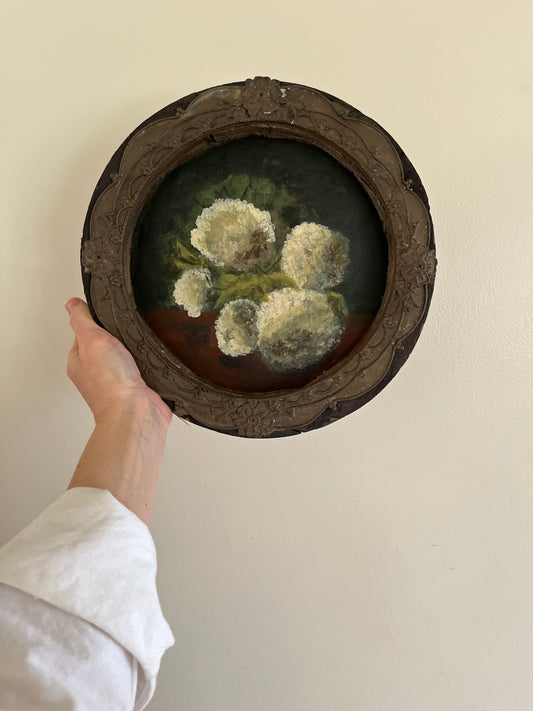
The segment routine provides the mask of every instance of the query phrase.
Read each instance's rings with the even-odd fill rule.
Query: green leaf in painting
[[[255,204],[262,209],[267,209],[274,204],[277,189],[274,183],[267,179],[255,177],[251,182],[250,185],[252,192],[254,205]]]
[[[248,176],[244,174],[232,174],[224,181],[227,194],[230,199],[242,199],[246,191],[250,184],[250,180]]]
[[[220,190],[217,190],[217,186],[212,186],[212,187],[205,189],[195,195],[196,199],[203,208],[208,207],[220,196]]]
[[[276,206],[280,209],[294,205],[297,201],[289,194],[285,186],[281,186],[276,197]]]
[[[216,277],[215,283],[214,285],[215,289],[222,291],[232,288],[239,282],[239,275],[237,275],[223,271],[221,271]]]
[[[333,291],[328,291],[326,292],[334,310],[339,316],[346,317],[349,312],[346,302],[344,298],[340,293]]]
[[[181,240],[177,240],[175,244],[172,259],[175,266],[182,270],[191,268],[204,266],[205,260],[200,253],[194,251],[185,244]]]
[[[219,294],[215,304],[215,310],[219,310],[228,302],[239,299],[248,299],[258,303],[262,298],[262,291],[259,274],[251,273],[238,275],[222,274],[216,279],[214,287]]]
[[[292,278],[280,272],[268,274],[264,278],[265,284],[268,292],[285,288],[294,288],[298,289],[297,285]]]
[[[248,184],[248,186],[244,192],[241,199],[249,203],[254,203],[253,196],[253,192],[250,186]]]
[[[225,289],[219,294],[214,307],[215,311],[221,310],[223,306],[231,301],[242,299],[250,299],[253,289],[249,286],[244,287],[237,284],[232,287]]]

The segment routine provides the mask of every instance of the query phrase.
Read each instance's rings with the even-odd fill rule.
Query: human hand
[[[67,374],[87,403],[93,413],[96,422],[102,419],[106,413],[124,407],[130,407],[141,400],[149,403],[151,412],[168,426],[172,417],[172,413],[159,396],[146,385],[131,354],[116,338],[95,323],[85,302],[78,298],[71,298],[64,305],[70,316],[70,323],[75,335],[74,343],[68,357]]]

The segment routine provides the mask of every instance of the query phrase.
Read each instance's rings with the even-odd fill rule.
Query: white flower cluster
[[[258,333],[258,347],[264,362],[273,372],[284,373],[304,369],[317,362],[337,345],[344,330],[344,324],[338,314],[334,312],[330,301],[325,293],[306,289],[300,290],[285,288],[271,293],[268,300],[260,306],[257,319]]]
[[[284,373],[303,370],[317,362],[338,344],[344,330],[343,320],[334,310],[326,294],[318,291],[285,288],[271,292],[267,301],[258,306],[247,299],[234,300],[225,305],[216,322],[217,341],[221,352],[234,357],[244,355],[258,350],[266,366],[275,373]]]
[[[224,354],[235,357],[249,354],[257,349],[258,333],[256,320],[258,308],[254,302],[246,299],[239,299],[227,303],[221,311],[215,325],[218,346]]]
[[[211,274],[208,269],[202,268],[185,270],[175,284],[173,295],[176,303],[184,307],[190,317],[199,317],[206,305],[208,297],[212,287],[212,279]]]
[[[242,200],[218,199],[210,206],[204,209],[196,221],[196,228],[191,231],[191,244],[202,254],[217,266],[225,266],[245,272],[262,263],[271,256],[275,240],[275,233],[269,212],[260,210],[253,205]]]
[[[276,374],[303,370],[319,361],[337,345],[344,331],[344,318],[325,291],[339,285],[345,277],[349,256],[349,243],[345,236],[322,225],[306,222],[295,226],[288,234],[282,249],[279,269],[295,284],[296,288],[286,287],[271,291],[263,302],[258,304],[247,298],[231,299],[221,310],[215,325],[218,346],[224,354],[235,357],[258,351],[265,365]],[[270,214],[242,200],[220,199],[202,211],[191,234],[191,244],[214,265],[246,273],[272,257],[275,245],[275,233]],[[208,268],[191,268],[184,271],[175,284],[174,297],[177,304],[183,306],[190,317],[198,317],[207,306],[214,284],[214,278]]]
[[[325,226],[313,223],[301,223],[293,228],[287,237],[282,251],[281,266],[283,272],[292,278],[299,287],[304,288],[318,290],[328,289],[341,283],[344,278],[348,260],[349,244],[347,238],[338,232],[331,230]]]

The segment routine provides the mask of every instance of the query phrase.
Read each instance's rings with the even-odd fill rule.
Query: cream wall
[[[208,86],[263,75],[314,86],[341,97],[381,123],[401,144],[419,172],[430,197],[439,259],[438,280],[427,323],[411,358],[390,385],[366,407],[321,431],[276,441],[243,441],[175,421],[172,425],[152,530],[159,551],[159,587],[163,607],[176,636],[176,646],[165,656],[151,709],[199,711],[496,711],[533,709],[533,545],[531,313],[533,154],[533,7],[529,0],[484,0],[345,2],[196,3],[123,1],[2,0],[2,173],[0,282],[2,311],[2,492],[0,540],[6,541],[63,491],[91,429],[91,416],[63,371],[72,338],[62,304],[67,297],[82,294],[78,255],[82,225],[91,193],[112,152],[138,123],[173,100]]]

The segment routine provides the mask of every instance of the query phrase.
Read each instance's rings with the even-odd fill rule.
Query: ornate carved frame
[[[270,437],[294,434],[328,424],[365,404],[385,386],[404,363],[419,335],[430,303],[436,267],[432,225],[426,194],[417,173],[399,146],[378,124],[342,101],[309,87],[259,77],[238,83],[211,88],[175,102],[141,124],[119,148],[104,171],[92,197],[84,227],[81,256],[85,293],[94,316],[104,327],[122,341],[132,353],[147,383],[167,402],[176,415],[215,430],[244,437]],[[184,366],[151,331],[139,313],[134,300],[130,269],[131,246],[134,229],[144,205],[171,170],[216,144],[250,135],[292,139],[321,148],[354,174],[367,191],[383,223],[388,242],[389,259],[386,288],[381,307],[367,335],[341,363],[300,389],[257,393],[241,393],[209,384]]]

